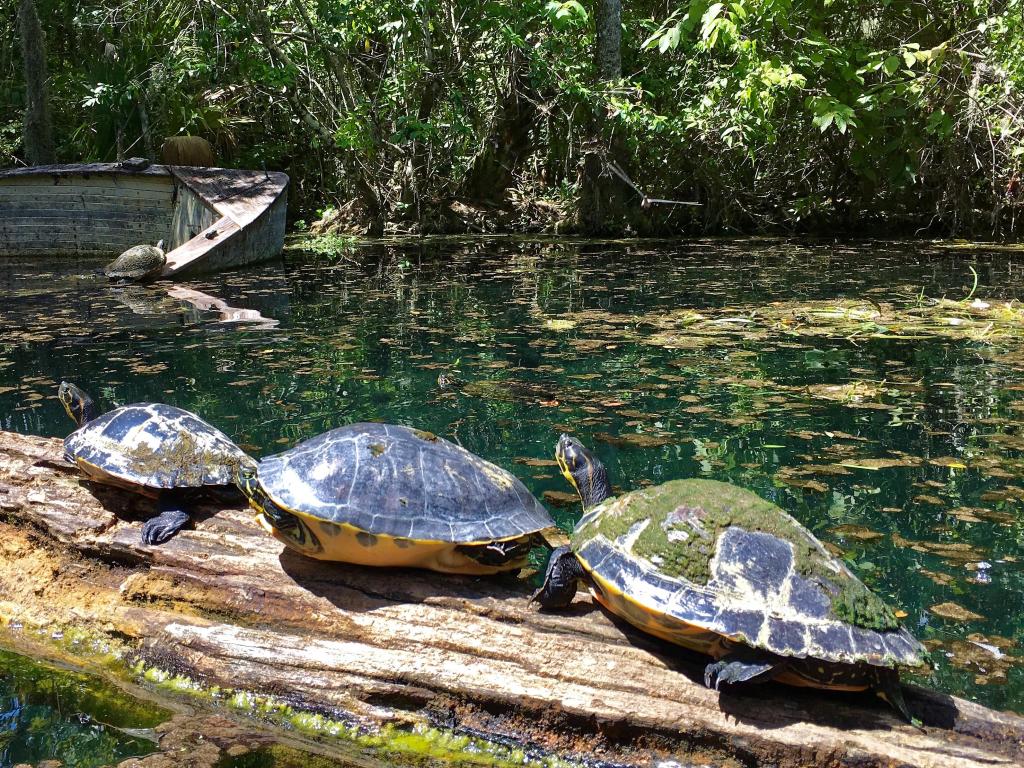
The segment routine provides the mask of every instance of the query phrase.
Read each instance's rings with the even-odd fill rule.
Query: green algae
[[[575,548],[599,533],[611,541],[634,535],[630,553],[652,563],[667,575],[706,586],[711,576],[710,563],[715,555],[720,534],[731,526],[770,534],[791,544],[797,570],[802,576],[831,586],[833,611],[838,618],[861,627],[877,630],[897,629],[899,623],[889,607],[843,567],[837,570],[835,561],[812,535],[794,519],[775,505],[746,490],[718,481],[694,479],[672,481],[609,500],[591,512],[572,535]]]
[[[100,677],[53,663],[38,661],[27,656],[0,648],[0,720],[3,724],[3,732],[0,736],[0,763],[7,765],[38,762],[47,759],[56,759],[67,765],[88,768],[110,765],[130,757],[145,755],[155,750],[151,729],[169,717],[170,713],[148,701],[140,700]]]
[[[205,685],[187,677],[149,666],[139,660],[132,669],[136,677],[148,682],[159,691],[178,695],[182,694],[221,704],[234,711],[288,730],[314,737],[330,737],[402,762],[415,764],[443,762],[451,765],[509,767],[559,768],[571,764],[552,755],[530,756],[523,750],[497,744],[484,739],[455,733],[421,724],[409,728],[387,724],[377,729],[369,729],[335,717],[294,707],[278,697]],[[250,764],[243,762],[224,764],[237,768]]]
[[[373,753],[389,762],[413,765],[491,766],[495,768],[558,768],[575,765],[554,755],[539,755],[479,738],[421,724],[410,726],[384,725],[376,729],[357,724],[352,721],[296,707],[279,697],[209,685],[185,675],[147,663],[128,649],[100,632],[83,628],[47,626],[19,630],[36,646],[49,649],[54,655],[73,657],[80,663],[96,666],[129,683],[139,684],[168,701],[193,701],[208,707],[221,707],[282,729],[318,739],[327,738]],[[243,768],[266,765],[280,768],[291,764],[317,766],[317,757],[282,745],[260,750],[258,754],[223,760],[219,768]],[[164,722],[172,711],[146,701],[145,709],[156,722],[147,721],[147,725]],[[323,757],[324,768],[339,764]],[[280,764],[272,762],[272,758],[285,760]]]

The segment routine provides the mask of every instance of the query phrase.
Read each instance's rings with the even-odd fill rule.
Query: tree
[[[621,64],[621,0],[597,0],[597,11],[595,15],[596,34],[595,51],[595,69],[597,80],[602,83],[610,83],[618,80],[622,77]]]
[[[602,104],[591,114],[591,137],[583,149],[583,162],[580,174],[577,223],[585,233],[601,234],[615,227],[616,222],[610,221],[621,208],[621,182],[608,174],[608,160],[614,161],[620,153],[616,151],[617,142],[608,134]],[[595,91],[601,93],[614,86],[621,78],[621,16],[622,8],[620,0],[597,0],[595,19],[596,34],[594,51]]]
[[[45,38],[33,0],[21,0],[18,11],[18,15],[26,91],[26,104],[23,134],[26,160],[29,165],[44,165],[55,163],[53,122],[50,107],[47,76]]]

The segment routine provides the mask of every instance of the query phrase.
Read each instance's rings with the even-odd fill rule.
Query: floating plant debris
[[[1024,617],[1009,608],[1024,591],[1024,305],[1024,276],[1015,253],[979,248],[979,283],[973,294],[962,251],[905,243],[803,245],[778,241],[700,241],[636,245],[427,240],[345,245],[336,259],[295,245],[285,263],[190,280],[188,288],[278,321],[276,325],[230,323],[152,287],[118,296],[94,275],[103,260],[15,259],[0,261],[0,285],[11,300],[0,304],[0,428],[64,437],[72,425],[53,396],[60,379],[74,379],[98,396],[102,406],[158,400],[195,410],[258,455],[276,452],[332,427],[368,420],[407,424],[449,439],[517,474],[568,531],[582,512],[579,500],[552,461],[557,434],[570,431],[603,458],[618,489],[634,489],[680,477],[707,477],[734,482],[781,505],[847,561],[874,591],[907,613],[907,627],[942,644],[969,643],[968,633],[1020,641]],[[935,686],[1001,708],[1024,710],[1024,668],[1014,661],[997,680],[991,668],[962,667],[940,655]],[[929,609],[952,602],[977,618],[958,621]]]
[[[967,609],[952,601],[949,601],[931,606],[928,610],[935,615],[943,618],[961,622],[968,622],[982,620],[983,616]]]

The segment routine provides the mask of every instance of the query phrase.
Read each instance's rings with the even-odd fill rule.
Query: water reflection
[[[147,754],[156,750],[156,737],[152,728],[168,717],[169,713],[149,703],[136,700],[121,691],[87,675],[34,662],[19,655],[0,650],[0,767],[46,760],[60,760],[64,765],[85,768],[110,765],[128,757]]]
[[[167,295],[172,298],[187,302],[201,312],[215,312],[217,316],[217,321],[223,323],[236,323],[249,325],[260,328],[273,328],[279,325],[280,321],[272,318],[264,317],[258,310],[230,306],[223,300],[204,292],[180,285],[175,285],[165,288]]]
[[[482,240],[402,242],[364,247],[342,262],[295,252],[283,263],[191,281],[188,288],[278,321],[278,325],[228,324],[190,304],[153,315],[138,315],[83,271],[96,265],[54,260],[0,262],[0,422],[7,429],[63,436],[68,424],[52,393],[63,377],[99,393],[102,407],[158,399],[198,412],[257,454],[275,452],[326,429],[369,418],[411,424],[436,432],[517,473],[567,528],[580,513],[550,460],[556,435],[567,430],[594,447],[622,489],[676,477],[706,476],[742,484],[787,509],[851,562],[862,579],[906,614],[905,621],[938,652],[936,686],[1001,707],[1024,708],[1020,641],[1024,640],[1024,535],[1020,512],[1024,499],[1024,335],[1016,297],[1024,297],[1024,267],[1008,252],[946,250],[925,244],[810,244],[741,240],[677,243],[549,243]],[[968,264],[980,275],[975,294]]]

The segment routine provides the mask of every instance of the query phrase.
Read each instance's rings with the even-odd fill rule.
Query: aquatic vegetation
[[[0,649],[0,718],[4,732],[0,742],[0,763],[7,765],[55,758],[65,764],[89,768],[110,765],[128,757],[147,754],[155,750],[155,738],[149,731],[168,717],[169,713],[150,702],[136,700],[120,689],[95,677],[35,661]]]
[[[958,257],[916,244],[804,245],[766,241],[713,241],[650,245],[635,254],[632,245],[430,240],[359,246],[355,258],[334,263],[291,249],[285,270],[243,270],[196,281],[196,288],[282,320],[277,328],[226,329],[195,309],[138,315],[90,277],[89,261],[9,261],[0,266],[0,280],[20,302],[0,305],[0,421],[5,429],[64,436],[69,423],[52,394],[57,381],[74,373],[83,385],[102,381],[102,405],[159,399],[202,414],[257,457],[345,423],[377,419],[409,424],[447,438],[517,474],[567,531],[580,514],[580,504],[550,461],[559,431],[570,431],[595,449],[625,490],[682,477],[705,477],[734,482],[785,508],[835,552],[924,639],[946,644],[976,633],[1020,641],[1024,626],[1006,604],[1024,590],[1024,334],[1017,297],[1024,297],[1024,279],[1009,253],[975,250],[978,288]],[[941,657],[932,685],[1000,707],[1020,707],[1024,697],[1024,669],[1011,663],[1001,678],[970,672]],[[957,622],[929,610],[949,601],[983,618]],[[438,386],[440,372],[458,373],[454,384]]]

